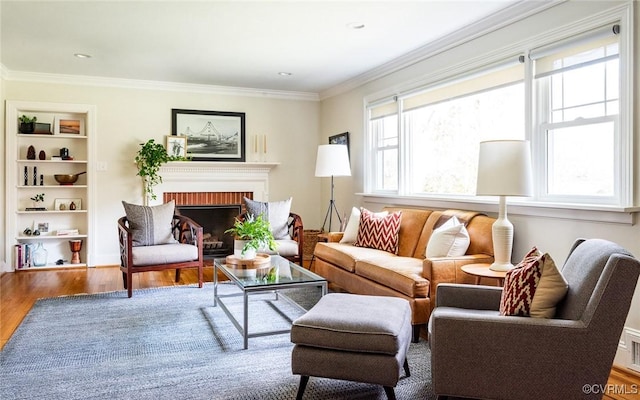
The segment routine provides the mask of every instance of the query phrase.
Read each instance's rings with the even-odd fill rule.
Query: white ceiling
[[[184,83],[297,92],[320,93],[389,63],[401,56],[420,48],[515,4],[519,0],[344,1],[25,1],[1,1],[1,62],[6,70],[13,71]],[[365,24],[365,28],[358,30],[347,28],[353,22]],[[82,59],[74,57],[74,53],[90,54],[92,58]],[[290,72],[292,76],[280,76],[277,72]]]

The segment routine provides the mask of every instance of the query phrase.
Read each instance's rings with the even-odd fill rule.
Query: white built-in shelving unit
[[[10,101],[6,101],[6,233],[5,252],[9,270],[14,270],[15,262],[14,247],[19,244],[33,244],[42,243],[48,254],[46,266],[25,268],[30,270],[41,269],[83,267],[90,265],[94,246],[93,189],[95,118],[96,109],[94,105]],[[36,116],[38,123],[49,124],[51,134],[20,133],[18,118],[23,115]],[[79,264],[70,264],[72,254],[68,243],[71,239],[83,241]],[[54,178],[54,174],[76,174],[84,172],[73,185],[60,185]],[[60,121],[79,121],[79,131],[74,133],[60,133]],[[26,210],[35,206],[31,198],[44,192],[44,202],[36,205],[47,209],[38,211]],[[52,160],[51,157],[60,157],[60,148],[67,148],[72,160]],[[26,228],[33,230],[46,225],[48,229],[37,236],[24,234]],[[78,229],[78,234],[59,236],[59,231]],[[35,159],[28,159],[27,153],[30,146],[35,148]],[[56,260],[66,260],[62,265],[56,265]],[[73,200],[76,210],[71,210],[69,206]],[[40,151],[44,152],[44,159],[39,159]],[[60,207],[58,203],[63,203],[66,207]]]

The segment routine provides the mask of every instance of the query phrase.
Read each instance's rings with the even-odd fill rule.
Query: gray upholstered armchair
[[[576,241],[561,271],[569,285],[568,295],[559,303],[555,318],[549,319],[498,315],[502,288],[465,285],[442,284],[437,287],[437,303],[429,321],[429,342],[431,349],[433,387],[436,395],[499,399],[570,399],[601,398],[603,394],[583,391],[584,385],[606,385],[640,271],[640,262],[627,251],[612,242],[598,239],[580,240]]]

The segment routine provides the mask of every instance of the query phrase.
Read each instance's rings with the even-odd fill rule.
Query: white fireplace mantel
[[[269,172],[280,164],[269,162],[218,162],[196,161],[178,161],[167,163],[161,167],[159,173],[163,181],[153,189],[158,198],[150,204],[161,204],[163,192],[253,192],[254,199],[260,201],[268,201],[269,184]]]

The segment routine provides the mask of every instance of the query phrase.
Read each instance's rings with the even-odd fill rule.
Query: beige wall
[[[242,112],[246,113],[246,135],[267,134],[269,142],[267,160],[280,163],[270,174],[270,200],[280,200],[293,196],[292,209],[301,215],[306,228],[317,229],[321,224],[320,189],[321,181],[314,177],[314,163],[319,134],[319,117],[320,107],[317,101],[296,100],[172,91],[25,82],[6,80],[3,85],[6,100],[16,100],[91,104],[97,106],[97,161],[106,162],[109,170],[95,172],[97,184],[97,200],[96,227],[97,233],[96,252],[93,258],[96,265],[118,264],[118,247],[116,231],[116,221],[123,213],[122,200],[142,204],[141,182],[133,160],[140,144],[152,138],[164,144],[164,136],[171,134],[171,108]],[[2,202],[5,195],[3,184]],[[0,167],[4,174],[4,163]]]
[[[445,70],[448,65],[455,65],[518,42],[527,43],[528,38],[539,33],[541,29],[548,29],[577,21],[612,6],[616,2],[595,2],[566,3],[490,34],[484,36],[342,94],[323,100],[321,115],[321,133],[327,135],[335,131],[339,120],[339,129],[350,131],[353,177],[341,178],[336,187],[336,201],[341,208],[346,210],[353,205],[377,209],[381,204],[366,203],[357,193],[363,192],[363,173],[364,115],[363,106],[365,98],[371,98],[395,88],[405,88],[413,82],[419,81],[426,75]],[[564,262],[571,244],[579,237],[608,239],[619,243],[640,258],[640,224],[620,224],[572,220],[569,216],[565,218],[530,217],[510,212],[510,219],[515,227],[514,260],[518,260],[534,245],[547,252],[560,264]],[[636,204],[640,204],[640,164],[638,160],[640,104],[639,74],[636,66],[635,71],[634,96],[635,122],[634,126],[635,192]],[[640,284],[634,296],[626,327],[640,332]],[[616,361],[624,365],[629,355],[622,347]],[[634,57],[637,65],[640,52],[640,43],[636,32]],[[640,18],[640,7],[635,7],[635,26]],[[429,202],[420,202],[423,206]]]

